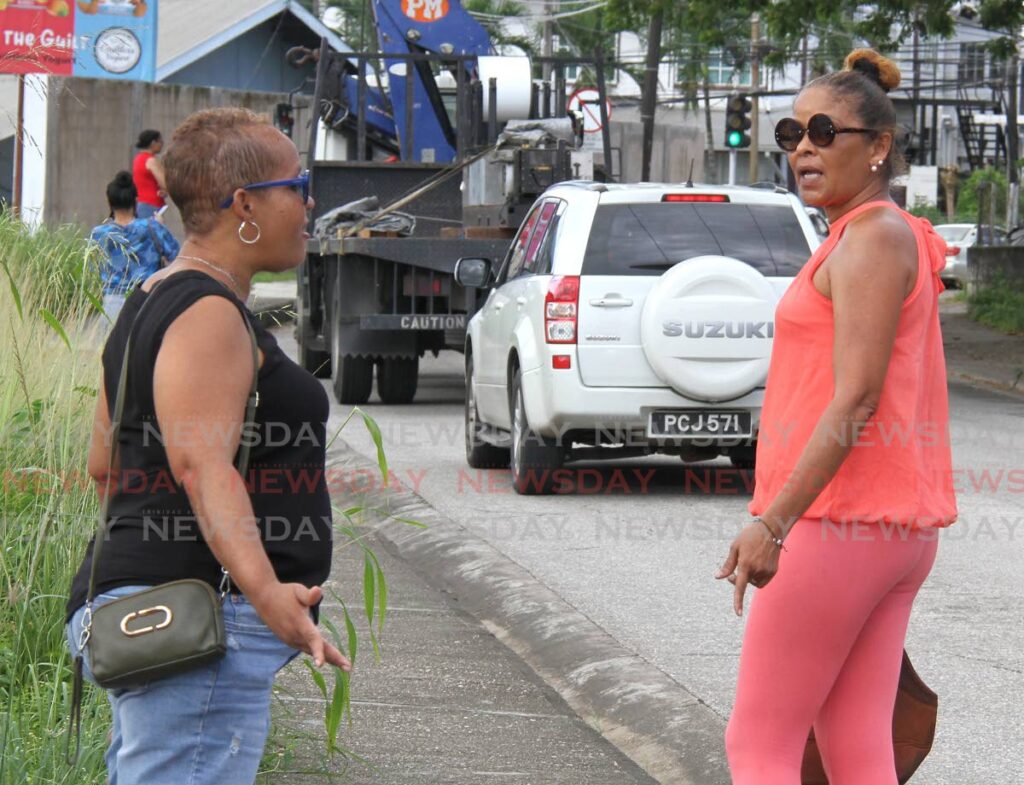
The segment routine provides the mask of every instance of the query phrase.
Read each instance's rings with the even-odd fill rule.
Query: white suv
[[[511,467],[514,487],[521,493],[545,493],[571,488],[562,464],[570,460],[625,457],[659,452],[676,454],[691,462],[727,454],[735,466],[752,467],[773,335],[775,304],[820,241],[799,199],[781,190],[740,187],[647,184],[621,185],[576,182],[554,185],[535,202],[497,272],[486,259],[460,259],[454,273],[462,286],[490,288],[485,302],[469,323],[466,340],[466,452],[472,468]]]

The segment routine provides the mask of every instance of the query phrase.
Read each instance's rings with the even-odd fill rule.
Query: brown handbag
[[[938,697],[921,679],[913,667],[909,657],[904,651],[893,717],[893,740],[897,777],[900,784],[908,782],[930,751],[933,743],[937,718]],[[801,785],[829,785],[812,728],[809,735],[803,758],[801,777]]]

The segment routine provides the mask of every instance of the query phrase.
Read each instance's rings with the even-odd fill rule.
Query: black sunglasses
[[[838,128],[829,116],[820,113],[811,116],[805,129],[795,118],[785,118],[779,121],[775,128],[775,138],[779,147],[786,152],[794,152],[797,148],[805,133],[814,145],[820,147],[826,147],[832,144],[837,134],[850,133],[876,133],[874,129],[854,128]]]
[[[281,186],[293,188],[302,195],[304,205],[308,201],[310,189],[310,175],[309,170],[305,170],[301,175],[295,178],[280,180],[251,183],[241,187],[245,190],[255,190]],[[232,195],[225,199],[221,204],[221,209],[225,209],[231,206],[234,196],[234,191]]]

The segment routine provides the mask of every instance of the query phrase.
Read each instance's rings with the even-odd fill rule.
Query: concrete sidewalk
[[[940,319],[947,365],[947,375],[951,380],[956,379],[976,385],[1024,395],[1024,336],[1005,334],[971,320],[967,315],[967,303],[955,300],[955,293],[950,292],[940,297]]]
[[[378,556],[388,582],[389,608],[381,643],[382,659],[375,663],[363,608],[362,552],[339,537],[323,613],[344,631],[341,607],[329,596],[332,589],[344,600],[359,631],[359,648],[352,680],[352,726],[343,725],[337,742],[366,761],[362,763],[325,755],[324,701],[301,660],[294,661],[277,680],[273,731],[264,762],[270,770],[256,780],[263,785],[306,785],[324,782],[385,785],[481,785],[485,783],[623,785],[655,782],[585,723],[510,650],[458,606],[459,600],[428,584],[409,562],[393,556],[373,535],[366,540]],[[335,471],[353,471],[352,454],[339,438],[333,451]],[[333,504],[343,509],[372,500],[336,495]],[[380,515],[368,516],[369,525],[379,525]],[[331,690],[334,676],[325,672]]]

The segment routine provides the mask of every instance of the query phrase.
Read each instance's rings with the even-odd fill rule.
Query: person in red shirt
[[[133,179],[138,193],[137,212],[138,218],[149,218],[166,205],[166,188],[163,165],[157,157],[163,146],[162,136],[158,130],[147,129],[140,133],[136,146],[140,151],[134,158],[132,170]]]

